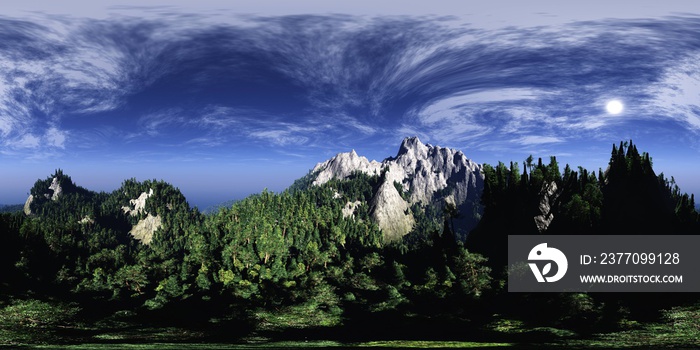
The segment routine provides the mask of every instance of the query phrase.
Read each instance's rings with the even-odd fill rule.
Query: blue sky
[[[192,205],[202,207],[268,189],[281,191],[314,166],[337,153],[352,150],[377,161],[395,154],[403,137],[417,135],[423,142],[461,149],[471,159],[484,164],[556,155],[560,162],[595,170],[607,165],[612,144],[631,139],[653,157],[655,171],[674,176],[683,191],[700,194],[700,33],[700,4],[686,1],[595,1],[569,5],[554,1],[476,3],[460,1],[405,2],[373,1],[338,3],[323,1],[205,1],[197,2],[128,1],[88,4],[72,1],[58,3],[26,0],[0,9],[0,203],[22,203],[34,181],[61,168],[83,187],[111,192],[126,178],[163,179],[180,188]],[[613,99],[624,103],[623,113],[611,114],[604,106]]]

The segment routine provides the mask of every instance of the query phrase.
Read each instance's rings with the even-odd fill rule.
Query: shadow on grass
[[[551,327],[537,327],[500,316],[481,322],[453,317],[406,316],[397,312],[383,312],[341,320],[341,324],[331,327],[308,327],[290,328],[280,324],[261,328],[254,315],[241,312],[226,312],[227,316],[218,319],[201,317],[197,315],[211,314],[211,310],[198,310],[193,303],[193,310],[180,308],[177,312],[165,310],[137,312],[95,308],[82,313],[79,321],[37,324],[26,327],[0,328],[0,347],[11,348],[117,349],[247,349],[270,348],[445,348],[498,349],[653,349],[662,348],[691,349],[700,348],[700,306],[678,307],[665,311],[663,318],[656,322],[638,323],[621,331],[599,334],[581,334],[568,330]],[[52,305],[42,302],[33,307],[38,310],[47,310]]]

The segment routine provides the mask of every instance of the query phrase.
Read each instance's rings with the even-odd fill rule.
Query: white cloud
[[[66,141],[67,134],[66,132],[55,127],[50,127],[47,131],[44,137],[46,139],[46,143],[50,146],[59,148],[63,149]]]
[[[612,118],[605,118],[608,116],[586,116],[588,117],[583,117],[569,123],[565,123],[561,124],[563,128],[573,131],[579,131],[584,130],[588,131],[601,129],[609,124]]]
[[[504,133],[520,133],[527,132],[533,125],[537,125],[537,127],[541,128],[543,123],[549,125],[553,123],[557,123],[556,119],[561,120],[558,118],[550,118],[539,111],[535,111],[535,109],[526,107],[509,107],[504,109],[503,112],[511,119],[506,121],[504,126],[500,129]]]
[[[204,137],[199,137],[191,139],[185,142],[185,144],[200,145],[208,147],[212,147],[219,146],[223,144],[224,144],[224,140],[220,137],[210,137],[202,136]]]
[[[229,128],[240,124],[239,117],[256,113],[253,111],[249,111],[227,107],[217,106],[209,106],[201,117],[192,119],[197,126],[204,127],[211,127],[215,130],[219,130],[222,128]]]
[[[513,116],[509,114],[504,129],[514,129],[535,119],[535,113],[530,109],[525,107],[514,109],[506,104],[510,102],[535,100],[548,93],[541,90],[516,88],[503,88],[501,89],[485,90],[471,93],[451,95],[445,98],[437,99],[407,114],[408,118],[400,129],[406,131],[419,129],[431,139],[447,144],[478,139],[496,131],[498,127],[493,120],[485,120],[481,114],[498,106],[498,112],[506,113],[513,112]]]
[[[138,131],[134,137],[143,132],[149,136],[155,136],[160,135],[165,128],[172,125],[183,125],[187,124],[187,120],[183,115],[183,110],[176,108],[168,109],[152,113],[139,117],[138,124],[142,129],[139,133]]]
[[[655,96],[651,105],[659,111],[659,115],[665,115],[674,119],[684,124],[691,129],[695,131],[700,131],[700,87],[700,54],[693,54],[686,58],[679,61],[679,63],[667,69],[662,81],[651,85],[648,91],[650,95]]]
[[[267,141],[274,144],[281,146],[296,145],[300,145],[304,144],[308,141],[307,137],[295,134],[289,130],[266,130],[262,131],[256,131],[249,134],[251,137]]]
[[[336,127],[339,126],[346,126],[354,129],[360,132],[365,135],[372,135],[378,132],[378,127],[370,125],[361,121],[356,118],[346,115],[339,115],[332,119],[334,119]]]
[[[528,135],[514,141],[515,142],[526,146],[530,145],[534,145],[554,143],[561,143],[565,141],[562,138],[553,136],[548,136]]]
[[[0,134],[4,137],[6,137],[13,129],[13,122],[11,118],[9,116],[5,115],[0,115]]]
[[[395,102],[432,100],[411,110],[399,124],[399,129],[445,143],[489,137],[528,145],[561,142],[573,132],[597,130],[623,119],[577,116],[552,118],[548,109],[556,104],[542,105],[553,96],[551,91],[508,86],[524,86],[539,71],[511,72],[497,62],[489,69],[489,54],[517,55],[523,47],[529,49],[576,45],[582,40],[596,38],[608,26],[567,26],[561,35],[560,26],[523,32],[517,27],[493,31],[441,31],[442,22],[436,20],[436,36],[447,40],[426,40],[433,32],[417,37],[387,36],[387,56],[373,61],[353,52],[368,38],[383,22],[376,19],[326,16],[285,27],[294,21],[271,17],[263,21],[250,20],[256,30],[246,32],[250,47],[241,48],[284,59],[269,68],[283,73],[307,89],[311,118],[288,118],[259,111],[217,107],[198,112],[201,117],[185,115],[183,111],[168,111],[142,117],[137,135],[159,136],[174,128],[190,128],[187,143],[214,146],[247,136],[276,145],[310,145],[322,140],[378,135],[384,130],[373,120],[350,117],[341,112],[348,106],[357,107],[352,113],[369,106],[371,117],[378,116]],[[69,134],[49,125],[59,125],[62,111],[53,114],[58,104],[72,113],[106,111],[119,106],[125,96],[157,77],[163,68],[154,60],[165,46],[198,24],[230,17],[232,30],[239,29],[235,14],[227,13],[217,16],[200,14],[184,21],[182,28],[174,25],[179,11],[166,15],[157,9],[148,14],[158,18],[158,30],[152,33],[146,28],[133,43],[127,38],[114,38],[115,29],[128,29],[133,18],[120,17],[115,21],[94,21],[56,16],[42,19],[48,33],[35,33],[42,47],[59,47],[50,58],[25,61],[9,58],[9,54],[0,52],[0,135],[32,148],[38,135],[48,147],[64,148],[68,135],[75,144],[78,131]],[[652,103],[692,129],[700,131],[700,72],[699,57],[689,57],[686,61],[668,70],[665,80],[652,86],[659,100]],[[29,117],[35,108],[52,117],[52,123],[45,123]],[[580,69],[586,72],[594,70],[598,61],[582,61]],[[20,91],[24,101],[32,101],[31,109],[14,104]],[[628,38],[631,42],[645,35],[631,31]],[[579,103],[571,100],[554,100],[559,105]],[[567,79],[562,79],[562,86],[551,89],[567,90]],[[550,38],[574,41],[551,44]],[[592,96],[599,91],[591,88],[584,93]],[[209,27],[203,24],[198,30],[206,33]],[[471,90],[475,87],[496,87],[491,89]],[[572,91],[568,97],[580,96]],[[371,84],[366,90],[365,79]]]
[[[454,118],[473,111],[476,107],[491,103],[512,101],[532,100],[545,93],[543,91],[532,89],[510,88],[504,88],[502,89],[488,90],[464,94],[454,95],[434,101],[417,112],[417,116],[422,123],[431,124]]]
[[[41,139],[38,137],[30,133],[24,135],[20,138],[11,143],[10,146],[14,148],[35,149],[39,147]]]

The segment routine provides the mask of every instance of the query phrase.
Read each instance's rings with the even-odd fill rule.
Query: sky
[[[546,159],[554,154],[560,163],[595,170],[606,167],[613,144],[632,139],[640,151],[650,153],[657,173],[673,176],[683,192],[700,194],[700,3],[690,1],[592,1],[572,3],[559,1],[401,1],[271,1],[105,1],[101,2],[25,0],[0,7],[0,204],[24,203],[34,182],[61,168],[79,185],[95,191],[114,191],[126,179],[162,179],[179,188],[193,206],[203,207],[269,189],[280,192],[316,165],[338,153],[353,150],[376,161],[395,155],[403,138],[416,135],[425,143],[459,149],[476,163],[521,162],[529,155]],[[622,110],[607,110],[609,101],[621,102]]]

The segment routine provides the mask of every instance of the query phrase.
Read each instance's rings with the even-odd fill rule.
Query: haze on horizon
[[[520,3],[496,1],[477,5],[454,1],[407,2],[399,8],[387,1],[334,4],[318,1],[237,2],[235,6],[225,2],[139,2],[129,1],[102,3],[23,1],[0,9],[0,204],[23,203],[32,184],[61,168],[79,185],[92,190],[113,191],[126,179],[163,179],[180,188],[192,205],[205,206],[269,189],[280,192],[322,160],[352,149],[373,160],[395,155],[403,137],[417,135],[425,143],[461,149],[467,157],[479,163],[522,162],[530,153],[536,157],[557,156],[559,163],[596,170],[607,165],[613,143],[632,139],[639,149],[651,153],[656,171],[675,178],[683,192],[700,193],[700,4],[684,1],[590,2],[572,5],[548,0]]]

